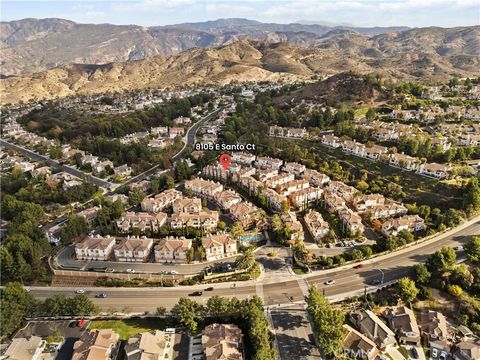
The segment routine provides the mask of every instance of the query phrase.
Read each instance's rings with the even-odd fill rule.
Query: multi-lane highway
[[[233,284],[228,283],[216,284],[213,291],[203,292],[202,296],[196,297],[197,301],[205,303],[210,296],[214,295],[243,298],[257,294],[262,298],[267,306],[274,306],[302,301],[310,284],[322,289],[330,299],[334,300],[363,293],[366,285],[370,291],[374,287],[368,284],[373,280],[381,280],[383,274],[385,283],[396,280],[406,275],[413,264],[425,261],[429,255],[444,246],[456,246],[464,244],[472,235],[480,234],[480,216],[456,228],[423,243],[372,259],[364,261],[364,267],[355,270],[352,265],[317,272],[303,276],[285,278],[285,281],[278,281],[278,277],[273,278],[265,274],[261,280]],[[170,288],[89,288],[85,289],[88,296],[92,297],[96,303],[104,309],[115,308],[120,310],[127,306],[132,311],[150,311],[161,305],[170,308],[176,303],[179,297],[186,296],[193,291],[208,287],[207,285]],[[56,294],[74,295],[75,288],[57,288],[33,287],[30,292],[37,298],[43,298]],[[95,300],[94,296],[99,293],[107,293],[107,298]],[[326,280],[335,280],[335,285],[325,285]]]

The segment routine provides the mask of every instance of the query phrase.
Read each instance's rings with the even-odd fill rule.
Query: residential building
[[[379,194],[366,194],[368,195],[363,195],[359,196],[354,199],[354,205],[356,210],[360,213],[362,213],[378,205],[384,204],[386,199],[385,199],[383,195]]]
[[[447,164],[429,163],[425,163],[420,165],[417,172],[421,175],[434,177],[439,179],[443,178],[447,178],[450,176],[450,172],[452,168],[452,166]]]
[[[305,180],[309,181],[309,182],[311,186],[322,187],[326,184],[330,182],[330,178],[326,175],[318,172],[318,171],[306,168],[302,175]]]
[[[206,327],[202,332],[202,344],[205,360],[244,360],[243,354],[242,333],[240,328],[236,325],[232,324],[216,324],[216,323]]]
[[[151,139],[148,143],[147,147],[154,149],[163,149],[171,145],[172,144],[172,140],[171,139],[159,138],[154,138],[156,139]]]
[[[332,193],[334,193],[343,198],[347,202],[353,199],[354,195],[359,192],[358,191],[357,189],[344,183],[340,181],[331,181],[328,187],[328,191]]]
[[[116,177],[123,178],[130,176],[132,174],[133,170],[131,167],[125,164],[114,168],[114,173]]]
[[[142,181],[130,183],[127,188],[131,191],[136,189],[142,191],[146,193],[150,192],[151,188],[151,182],[148,180],[142,180]]]
[[[392,166],[398,167],[411,171],[417,170],[419,161],[418,159],[404,154],[402,153],[394,153],[396,154],[391,154],[389,157],[389,164]]]
[[[185,212],[186,213],[200,213],[202,210],[202,200],[199,198],[185,198],[181,199],[178,199],[174,202],[172,207],[173,211],[173,213]]]
[[[256,167],[265,169],[265,168],[278,170],[282,167],[283,161],[279,159],[267,157],[257,157],[255,164]]]
[[[291,138],[304,138],[307,134],[307,132],[305,128],[288,128],[287,128],[285,133],[284,131],[284,136]]]
[[[227,210],[233,206],[241,202],[243,200],[242,199],[239,194],[232,190],[225,190],[223,191],[218,193],[214,195],[214,200],[217,205],[221,208],[225,210]]]
[[[322,189],[314,187],[309,187],[309,188],[293,192],[289,196],[290,201],[293,206],[299,209],[303,210],[316,201],[320,199],[323,193]]]
[[[283,165],[282,170],[288,173],[290,173],[296,176],[300,176],[306,169],[305,165],[294,162],[287,162]]]
[[[365,157],[372,160],[376,160],[380,159],[381,156],[387,154],[389,149],[383,146],[375,145],[371,145],[373,146],[365,146],[363,150],[363,157]]]
[[[222,165],[218,164],[214,165],[209,165],[205,166],[202,170],[202,176],[208,178],[218,181],[227,181],[228,177],[228,173],[226,169],[224,169]]]
[[[424,220],[417,215],[408,215],[396,218],[385,221],[382,225],[382,229],[381,231],[383,235],[387,237],[396,235],[400,232],[404,230],[411,232],[420,231],[425,228]]]
[[[126,212],[116,221],[117,227],[121,232],[126,233],[131,231],[134,229],[138,229],[141,233],[150,232],[158,232],[161,227],[166,224],[167,218],[167,214],[160,212],[154,214],[143,212]]]
[[[98,330],[94,329],[83,332],[78,340],[74,344],[74,351],[72,356],[72,360],[109,360],[116,346],[119,339],[119,335],[111,329],[102,329]]]
[[[396,335],[397,339],[399,343],[404,344],[420,346],[421,342],[420,330],[417,323],[415,316],[412,310],[405,306],[395,308],[386,310],[384,314],[388,321],[390,329],[394,331]]]
[[[198,179],[188,180],[185,183],[185,189],[190,190],[195,194],[199,196],[204,197],[213,198],[215,194],[223,190],[223,185],[212,181],[196,178]]]
[[[99,174],[107,170],[107,168],[111,168],[112,169],[114,168],[113,164],[114,163],[109,160],[102,160],[104,161],[99,161],[91,165],[92,169],[92,172],[95,174]]]
[[[267,202],[267,205],[272,209],[276,211],[280,211],[282,209],[283,205],[284,204],[288,204],[288,198],[285,196],[278,193],[274,190],[270,188],[264,188],[261,193],[265,198]]]
[[[162,263],[188,263],[188,252],[192,247],[192,240],[184,237],[174,237],[170,236],[160,240],[160,241],[154,248],[155,262]]]
[[[341,146],[341,139],[333,135],[323,135],[321,139],[322,144],[333,148],[337,148]]]
[[[248,191],[250,195],[260,193],[261,190],[265,188],[264,183],[256,179],[251,176],[243,176],[245,177],[241,177],[240,182],[243,188],[244,188]]]
[[[338,209],[346,207],[346,203],[344,199],[335,193],[327,192],[326,192],[324,196],[325,204],[327,209],[331,212],[336,212]]]
[[[448,334],[447,323],[445,316],[441,313],[437,311],[431,310],[424,310],[420,313],[419,326],[421,331],[421,335],[424,340],[425,344],[430,347],[434,347],[440,350],[447,350],[449,333]]]
[[[96,206],[89,208],[81,211],[76,214],[77,217],[80,217],[85,219],[87,223],[92,224],[98,213],[100,209],[100,207]]]
[[[361,233],[361,235],[364,231],[364,228],[361,217],[355,212],[348,208],[340,208],[338,211],[338,215],[342,222],[344,227],[352,234]]]
[[[181,212],[172,214],[169,221],[170,228],[173,230],[186,228],[190,227],[203,230],[209,232],[215,230],[217,227],[219,219],[218,211],[206,210],[195,213],[189,213]]]
[[[330,228],[328,222],[325,221],[319,212],[313,211],[309,211],[304,217],[305,223],[309,232],[316,242],[320,242],[328,233]]]
[[[295,177],[294,174],[287,173],[289,174],[281,174],[277,175],[265,180],[265,185],[270,188],[276,188],[276,187],[292,181],[294,181]]]
[[[0,357],[0,359],[11,360],[35,360],[39,359],[42,353],[45,348],[47,343],[40,337],[36,336],[32,336],[28,338],[23,337],[17,338],[13,338],[11,342]]]
[[[158,212],[164,209],[173,205],[177,201],[183,197],[182,193],[175,189],[169,189],[158,194],[153,198],[147,198],[143,199],[141,203],[141,207],[143,211],[152,212]]]
[[[381,204],[376,205],[365,211],[370,217],[372,219],[376,219],[390,217],[407,214],[408,210],[405,206],[396,203],[392,201],[388,201],[387,203]]]
[[[308,181],[303,179],[301,180],[296,180],[290,181],[281,185],[277,187],[277,192],[285,196],[287,196],[297,191],[308,189],[310,185]]]
[[[169,136],[172,140],[173,139],[178,136],[183,136],[185,130],[183,128],[177,127],[171,127],[169,130]]]
[[[104,237],[98,235],[94,236],[86,237],[79,242],[75,244],[75,255],[78,260],[92,260],[105,261],[109,259],[112,253],[115,242],[115,238],[108,235]]]
[[[238,221],[242,224],[244,228],[248,228],[254,224],[258,219],[258,208],[252,204],[244,201],[237,204],[230,208],[229,213],[232,218],[236,221]]]
[[[51,173],[51,168],[47,166],[42,166],[44,167],[41,167],[31,170],[30,173],[32,177],[45,176],[49,176]]]
[[[370,310],[361,310],[353,313],[352,312],[351,319],[354,324],[360,331],[364,335],[374,342],[379,349],[385,349],[395,345],[396,343],[395,335],[393,331],[374,313]]]
[[[127,340],[124,347],[126,360],[166,360],[168,356],[166,352],[167,348],[167,340],[165,332],[158,330],[152,330],[154,331],[141,333],[131,337]]]
[[[205,251],[207,261],[211,261],[237,255],[237,249],[236,240],[227,233],[219,233],[213,235],[209,234],[201,238],[202,246]]]
[[[298,221],[296,214],[293,212],[289,211],[287,212],[283,212],[280,216],[280,218],[285,226],[289,226],[288,227],[290,231],[290,238],[287,240],[298,240],[302,241],[304,240],[304,236],[302,224]]]
[[[153,247],[153,239],[144,237],[128,237],[122,239],[114,248],[114,256],[116,261],[125,262],[147,262]]]
[[[343,338],[343,348],[345,353],[352,358],[360,359],[365,360],[373,360],[381,353],[374,342],[350,326],[344,323],[343,327],[345,331]]]
[[[453,360],[476,360],[480,359],[480,338],[471,338],[469,339],[465,339],[455,345],[453,352],[452,350]]]
[[[258,179],[262,182],[264,182],[278,175],[278,169],[266,168],[264,169],[257,169],[256,175],[257,173]]]
[[[254,154],[242,152],[234,152],[232,155],[232,162],[239,163],[239,164],[251,166],[255,159],[256,158]]]

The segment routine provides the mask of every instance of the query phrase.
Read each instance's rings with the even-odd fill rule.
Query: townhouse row
[[[153,252],[154,261],[158,263],[187,263],[189,260],[189,253],[193,251],[192,246],[192,240],[184,237],[176,237],[170,236],[157,241],[151,238],[134,236],[125,238],[119,238],[108,236],[88,236],[75,244],[75,255],[78,260],[84,260],[107,261],[111,260],[119,262],[149,262]],[[201,243],[206,255],[206,260],[211,261],[233,256],[237,256],[237,245],[235,240],[228,233],[220,233],[216,234],[209,234],[201,238]]]

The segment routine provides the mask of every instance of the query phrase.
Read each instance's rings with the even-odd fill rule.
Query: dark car
[[[356,269],[363,268],[365,265],[361,263],[356,265],[355,264],[354,269]]]
[[[207,287],[209,288],[205,288],[204,291],[212,291],[215,289],[212,287]]]
[[[412,356],[414,359],[418,359],[419,357],[419,355],[417,350],[414,346],[411,350],[412,354]]]
[[[108,296],[104,293],[101,293],[94,296],[97,298],[105,298]]]
[[[189,294],[191,296],[200,296],[202,295],[202,291],[195,291]]]
[[[381,281],[377,279],[373,280],[369,283],[372,285],[380,285],[381,283]]]

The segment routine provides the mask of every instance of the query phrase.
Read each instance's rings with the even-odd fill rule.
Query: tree
[[[176,305],[172,309],[172,314],[177,318],[180,323],[188,328],[191,333],[195,332],[198,325],[199,313],[201,309],[200,305],[194,301],[184,297],[181,297]]]
[[[236,221],[232,226],[230,229],[230,234],[231,234],[233,238],[237,239],[243,235],[244,233],[244,231],[242,223],[238,221]]]
[[[366,119],[370,121],[374,119],[376,115],[376,111],[372,108],[369,108],[366,113]]]
[[[363,258],[363,254],[361,250],[355,249],[351,252],[352,261],[353,260],[359,260]]]
[[[449,285],[448,288],[448,292],[452,295],[456,297],[460,297],[462,295],[463,291],[461,287],[457,285]]]
[[[364,258],[370,258],[372,256],[373,252],[372,248],[369,246],[362,246],[360,249],[362,252]]]
[[[443,272],[451,268],[455,265],[456,261],[456,254],[454,249],[450,247],[443,247],[437,251],[433,254],[427,259],[427,267],[430,272],[435,273]]]
[[[209,316],[216,317],[220,318],[225,316],[230,313],[229,312],[230,308],[228,299],[217,295],[215,295],[208,299],[206,307],[206,311],[208,315]]]
[[[470,261],[475,262],[480,262],[480,236],[474,236],[464,245],[464,249],[465,253]]]
[[[413,275],[416,282],[424,285],[429,283],[431,276],[431,274],[425,264],[417,264],[413,266]]]
[[[237,268],[242,269],[248,270],[249,269],[255,264],[255,257],[252,248],[248,248],[243,254],[237,257],[235,262],[237,267]]]
[[[0,313],[0,327],[2,336],[10,336],[21,324],[22,320],[25,316],[33,313],[37,307],[37,303],[31,294],[26,292],[21,284],[17,282],[9,282],[1,292],[0,297],[2,306],[2,310]]]
[[[138,189],[132,189],[134,190],[130,191],[128,198],[128,201],[131,206],[135,206],[139,205],[146,196],[146,194],[142,191]]]
[[[342,349],[342,340],[344,332],[343,326],[345,315],[341,310],[333,309],[327,298],[318,291],[316,287],[312,286],[309,290],[308,296],[306,298],[307,306],[307,310],[312,319],[314,334],[318,340],[319,346],[326,355],[331,355],[335,354]]]
[[[417,287],[416,286],[414,281],[407,277],[403,277],[405,278],[400,279],[398,283],[398,287],[400,294],[401,299],[405,302],[407,303],[411,303],[417,296],[419,291]]]
[[[82,234],[87,232],[89,228],[85,218],[79,216],[70,216],[65,224],[62,228],[61,233],[61,240],[63,244],[68,244],[72,242],[72,240],[76,238]]]

